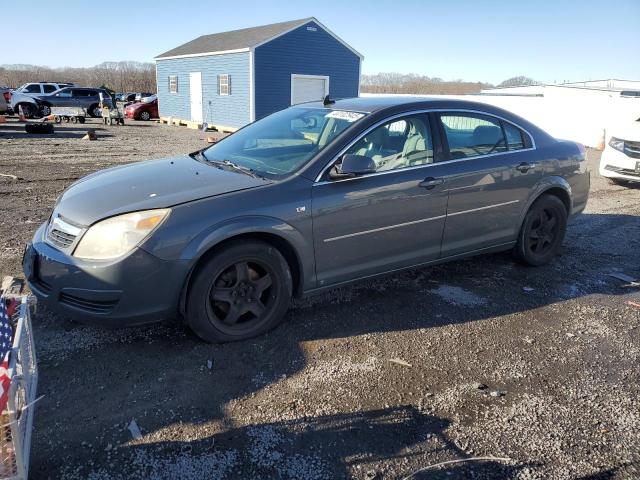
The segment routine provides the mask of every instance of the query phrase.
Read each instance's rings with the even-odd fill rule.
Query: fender
[[[527,200],[520,213],[520,223],[522,223],[532,204],[543,194],[553,188],[560,188],[566,192],[568,196],[570,205],[569,206],[568,215],[571,215],[573,199],[571,187],[567,180],[560,176],[548,176],[540,180],[532,190]]]
[[[288,223],[276,217],[253,215],[231,218],[211,226],[192,239],[182,252],[180,259],[185,260],[189,263],[190,272],[203,255],[220,243],[232,237],[244,234],[256,234],[264,233],[277,236],[291,245],[297,259],[300,270],[300,284],[297,289],[302,289],[303,285],[311,287],[315,281],[315,257],[312,245],[309,245],[302,233]]]

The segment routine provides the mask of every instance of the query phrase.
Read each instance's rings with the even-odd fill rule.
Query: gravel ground
[[[42,400],[37,404],[31,461],[31,478],[70,479],[339,479],[396,479],[438,462],[488,456],[508,459],[452,463],[416,474],[413,478],[623,479],[640,477],[640,321],[640,292],[607,275],[614,271],[640,277],[640,189],[611,186],[597,175],[598,152],[588,151],[592,175],[591,197],[586,212],[571,221],[562,254],[547,267],[528,268],[515,264],[507,254],[491,255],[440,266],[413,270],[295,302],[281,328],[247,342],[214,346],[201,343],[184,326],[169,324],[122,330],[102,330],[76,324],[40,308],[35,318]],[[62,126],[54,136],[25,136],[16,124],[0,125],[0,172],[18,176],[17,181],[0,176],[0,274],[20,276],[20,253],[38,224],[46,219],[57,196],[75,179],[107,166],[191,151],[205,144],[203,132],[142,122],[106,128],[94,120],[98,141],[80,140],[87,127]],[[143,436],[133,440],[128,427],[134,419]]]

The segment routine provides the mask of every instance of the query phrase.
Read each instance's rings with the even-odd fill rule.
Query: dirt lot
[[[506,253],[430,268],[421,268],[295,303],[282,327],[250,342],[213,346],[202,343],[180,324],[121,330],[102,330],[79,325],[39,309],[35,327],[40,369],[39,393],[45,396],[37,405],[31,461],[32,479],[233,479],[274,478],[278,479],[403,478],[418,469],[445,461],[485,455],[510,459],[453,463],[418,474],[413,478],[619,479],[640,477],[640,317],[640,292],[607,275],[614,271],[640,277],[640,189],[609,186],[597,173],[598,152],[588,151],[593,183],[587,212],[571,221],[562,255],[548,266],[534,269],[516,265]],[[75,179],[107,166],[191,151],[203,145],[204,135],[197,131],[146,123],[101,129],[96,120],[98,141],[79,140],[87,127],[61,126],[54,136],[25,136],[14,124],[0,125],[0,172],[19,176],[18,181],[0,176],[0,274],[20,275],[20,252],[38,224],[46,219],[57,196]],[[134,441],[126,425],[134,418],[144,437]]]

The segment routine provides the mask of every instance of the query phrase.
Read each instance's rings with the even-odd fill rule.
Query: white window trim
[[[328,95],[330,90],[329,86],[330,80],[330,76],[317,75],[295,74],[291,74],[290,89],[290,104],[293,105],[294,81],[295,78],[319,79],[325,79],[325,91],[324,96]]]
[[[230,94],[230,74],[226,73],[224,74],[219,74],[218,77],[218,91],[220,96],[229,96]],[[227,92],[225,93],[222,92],[222,76],[226,77],[226,88]]]
[[[178,92],[178,75],[169,75],[168,77],[169,86],[168,84],[169,89],[168,89],[170,94],[177,94]],[[172,83],[171,79],[174,78],[175,78],[175,91],[172,90]]]

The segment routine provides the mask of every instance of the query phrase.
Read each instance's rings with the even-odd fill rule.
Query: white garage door
[[[329,92],[329,76],[317,76],[293,74],[291,77],[291,104],[293,105],[305,102],[322,100]]]

